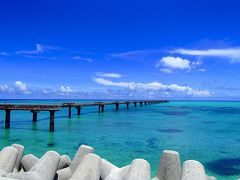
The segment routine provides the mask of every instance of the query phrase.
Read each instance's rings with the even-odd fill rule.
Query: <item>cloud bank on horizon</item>
[[[98,98],[97,95],[102,94],[107,91],[111,91],[112,87],[115,89],[111,92],[117,93],[109,95],[109,93],[99,97],[100,98],[141,98],[172,98],[199,99],[211,99],[217,97],[214,88],[205,87],[201,88],[197,87],[193,89],[188,82],[183,85],[174,83],[166,84],[156,81],[145,82],[123,81],[113,81],[107,78],[119,79],[128,77],[128,75],[123,75],[119,73],[111,72],[90,72],[96,75],[90,79],[97,84],[103,86],[96,88],[89,87],[89,90],[83,90],[77,87],[73,90],[69,84],[65,86],[60,84],[56,88],[48,87],[43,88],[39,87],[31,90],[27,89],[27,84],[19,80],[14,82],[14,86],[4,84],[0,84],[0,95],[7,98],[24,97],[35,97],[40,98],[44,97],[63,98],[86,98],[86,93],[88,98]],[[111,61],[112,64],[116,59],[127,64],[128,60],[140,63],[138,60],[139,58],[145,61],[154,59],[155,65],[153,64],[156,70],[164,74],[170,74],[167,78],[170,76],[185,74],[190,75],[197,72],[204,73],[208,70],[201,66],[212,56],[218,58],[213,60],[217,62],[222,59],[226,61],[231,66],[236,63],[240,63],[239,57],[240,51],[239,47],[230,47],[232,48],[218,49],[192,50],[190,49],[179,48],[172,51],[167,51],[162,54],[163,50],[141,50],[123,53],[119,53],[118,55],[110,53],[101,58],[107,57],[105,61]],[[79,56],[72,56],[72,52],[76,52],[63,48],[36,44],[36,50],[21,50],[11,54],[6,52],[2,53],[2,56],[22,56],[28,59],[30,54],[37,58],[38,54],[41,57],[47,52],[55,51],[68,52],[68,57],[73,57],[69,59],[74,62],[80,60],[93,63],[92,59],[87,57],[83,59]],[[130,93],[135,92],[136,96],[131,96],[119,94],[124,91]],[[56,61],[62,57],[56,57],[57,58],[53,59],[46,56],[46,59]],[[195,55],[200,58],[194,59]],[[185,55],[189,57],[180,57]],[[109,88],[106,91],[105,87]],[[117,90],[114,88],[121,88]],[[234,95],[229,97],[235,97]]]
[[[89,98],[97,98],[97,95],[102,94],[107,91],[111,91],[112,86],[114,88],[113,92],[117,94],[105,94],[105,96],[100,96],[99,98],[145,98],[179,98],[192,99],[196,98],[210,99],[216,95],[213,88],[206,87],[202,88],[196,87],[197,88],[192,88],[189,83],[183,85],[174,83],[166,84],[156,81],[145,82],[123,81],[113,81],[107,78],[125,78],[129,75],[123,75],[119,73],[107,72],[90,72],[95,74],[95,77],[91,77],[91,81],[102,86],[98,88],[89,88],[89,90],[83,90],[79,88],[72,89],[69,84],[65,86],[60,84],[58,88],[57,87],[53,88],[49,87],[33,89],[29,90],[26,83],[19,81],[15,81],[14,86],[4,84],[0,84],[0,95],[12,98],[17,97],[32,97],[34,96],[40,98],[44,97],[63,98],[85,98],[87,93]],[[139,63],[138,58],[151,61],[152,57],[156,56],[153,67],[158,71],[164,74],[171,74],[167,77],[177,74],[186,74],[190,75],[197,72],[205,73],[207,70],[202,66],[208,58],[210,56],[216,57],[215,62],[217,62],[222,59],[226,61],[231,66],[236,63],[240,63],[239,57],[240,51],[238,47],[230,47],[232,48],[218,49],[194,50],[181,48],[170,51],[166,51],[165,54],[155,52],[162,52],[162,50],[142,50],[123,53],[118,53],[121,55],[114,55],[110,53],[106,55],[108,61],[114,62],[117,56],[118,61],[122,61],[127,64],[128,60],[132,61],[134,56],[135,61]],[[30,57],[25,55],[42,56],[45,52],[58,51],[64,52],[68,51],[69,57],[72,57],[70,51],[63,48],[42,45],[40,44],[36,44],[36,50],[21,50],[11,54],[6,52],[1,55],[6,57],[5,53],[9,56],[22,56],[26,58]],[[130,93],[135,92],[136,96],[131,96],[119,94],[124,91]],[[73,56],[76,58],[70,58],[71,61],[84,60],[77,56]],[[45,57],[49,60],[56,61],[58,58],[53,59]],[[192,60],[194,56],[201,57],[196,59]],[[85,58],[87,62],[93,62],[86,58]],[[110,55],[113,59],[108,59]],[[185,55],[189,57],[180,57]],[[109,88],[106,91],[105,87]],[[99,89],[97,90],[91,90],[93,89]],[[121,88],[117,90],[116,88]]]
[[[223,58],[229,60],[233,63],[239,63],[240,61],[240,47],[228,47],[230,48],[218,49],[200,49],[202,50],[194,49],[177,49],[173,51],[170,52],[175,53],[176,53],[184,55],[198,56],[205,57],[214,57]]]

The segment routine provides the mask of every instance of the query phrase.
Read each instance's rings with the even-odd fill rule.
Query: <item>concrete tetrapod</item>
[[[169,150],[164,150],[162,154],[162,156],[159,167],[157,173],[156,177],[152,179],[155,180],[179,180],[181,176],[181,167],[180,158],[178,152]]]
[[[22,156],[21,164],[24,170],[25,171],[29,171],[39,160],[39,158],[38,158],[32,154],[29,154],[25,155],[23,158]]]
[[[83,158],[79,165],[76,169],[72,176],[69,180],[99,180],[100,176],[101,164],[101,158],[99,156],[90,153],[83,157]]]
[[[40,159],[33,155],[29,154],[23,157],[22,156],[24,149],[23,145],[13,144],[12,146],[4,147],[0,153],[0,180],[11,180],[15,179],[34,180],[97,180],[150,180],[150,166],[148,162],[142,159],[134,159],[131,164],[120,168],[92,153],[94,151],[92,147],[84,145],[80,146],[72,161],[67,155],[60,155],[54,151],[49,151]],[[216,178],[208,176],[205,171],[204,167],[199,161],[189,160],[184,162],[181,171],[181,167],[179,155],[176,151],[164,150],[160,162],[156,177],[152,180],[216,180]],[[19,173],[20,167],[20,161],[23,168]]]
[[[10,173],[5,176],[13,179],[30,180],[53,180],[56,174],[57,168],[60,160],[60,156],[57,152],[53,151],[49,151],[45,153],[45,154],[28,172]]]
[[[2,170],[1,174],[4,174],[4,172],[8,173],[13,172],[14,167],[18,157],[18,152],[16,148],[8,146],[8,147],[3,148],[1,152],[0,153],[0,170]]]
[[[73,159],[70,165],[69,166],[69,167],[62,169],[57,171],[58,180],[66,180],[70,178],[82,160],[84,156],[90,153],[93,153],[94,151],[95,150],[91,147],[86,145],[81,145],[78,150]]]
[[[101,172],[100,175],[103,180],[121,180],[128,170],[129,169],[129,165],[125,166],[121,168],[119,168],[108,161],[104,159],[100,159],[102,160]]]
[[[150,166],[148,162],[142,159],[136,159],[132,161],[131,165],[128,165],[121,168],[116,167],[116,166],[104,159],[102,159],[101,178],[104,180],[146,180],[150,180]]]
[[[181,180],[213,180],[217,179],[215,177],[211,177],[207,176],[203,165],[199,162],[194,160],[188,160],[183,163],[183,167],[182,171]]]
[[[6,175],[7,173],[3,170],[0,169],[0,177]]]
[[[24,146],[17,144],[13,144],[12,147],[16,148],[18,152],[18,154],[15,164],[13,172],[19,172],[20,168],[20,165],[24,150]]]
[[[32,154],[27,154],[29,155],[24,156],[21,161],[22,166],[24,170],[25,171],[29,171],[39,160],[40,159]],[[61,157],[60,155],[60,160],[57,170],[62,169],[68,167],[71,163],[71,159],[66,155],[62,155]]]
[[[136,159],[134,160],[133,160],[129,168],[125,178],[123,179],[130,180],[150,180],[151,178],[150,165],[146,160],[142,159]]]
[[[58,167],[58,170],[68,167],[71,163],[71,160],[69,156],[67,155],[61,155],[60,160]]]

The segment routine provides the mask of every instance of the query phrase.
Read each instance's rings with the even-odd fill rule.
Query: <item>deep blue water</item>
[[[149,161],[151,165],[153,176],[156,173],[162,150],[169,149],[178,151],[182,162],[189,159],[194,159],[203,163],[208,174],[216,176],[219,179],[235,179],[240,178],[240,102],[221,102],[199,101],[173,101],[168,103],[152,105],[134,108],[132,104],[127,111],[126,105],[121,105],[117,113],[114,106],[105,107],[105,112],[98,115],[98,107],[83,107],[80,116],[75,115],[77,110],[73,109],[73,117],[69,120],[67,109],[57,112],[55,120],[55,133],[49,133],[49,112],[42,112],[38,114],[38,122],[33,124],[32,121],[32,114],[27,111],[13,111],[11,114],[11,127],[8,131],[4,129],[4,120],[5,116],[4,111],[0,111],[0,144],[1,148],[14,143],[19,143],[24,145],[26,149],[26,153],[33,153],[40,157],[46,151],[50,149],[56,150],[60,153],[66,153],[73,157],[80,144],[86,144],[94,147],[97,154],[119,166],[123,166],[128,164],[135,158],[143,158]],[[2,100],[1,103],[6,103],[53,104],[63,103],[67,101],[59,100]]]

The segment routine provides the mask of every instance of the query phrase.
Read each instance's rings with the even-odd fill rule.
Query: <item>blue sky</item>
[[[199,1],[175,0],[164,1],[150,0],[128,0],[115,1],[105,0],[101,1],[91,0],[86,1],[68,0],[49,1],[45,0],[2,0],[0,4],[0,98],[61,98],[118,99],[181,99],[240,100],[240,2],[236,0],[203,0]]]

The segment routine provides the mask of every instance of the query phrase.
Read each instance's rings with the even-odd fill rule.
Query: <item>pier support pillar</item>
[[[67,107],[69,108],[68,115],[69,118],[71,118],[71,106]]]
[[[129,103],[126,103],[127,107],[128,110],[129,108]]]
[[[101,113],[101,105],[99,105],[98,112]]]
[[[101,112],[104,112],[104,105],[101,105]]]
[[[5,110],[6,113],[5,118],[5,128],[8,129],[10,128],[10,114],[11,110]]]
[[[142,102],[140,102],[140,106],[142,106]]]
[[[119,109],[119,103],[114,104],[116,105],[116,111],[120,110]]]
[[[77,109],[77,115],[79,116],[81,112],[81,106],[78,106]]]
[[[54,120],[55,112],[56,111],[52,110],[48,112],[50,112],[50,126],[49,131],[52,132],[54,131]]]
[[[137,103],[136,102],[132,102],[134,103],[134,107],[136,107]]]
[[[37,115],[38,111],[31,111],[32,113],[32,120],[33,122],[37,122]]]

